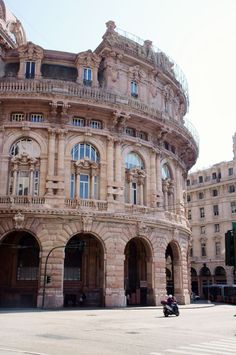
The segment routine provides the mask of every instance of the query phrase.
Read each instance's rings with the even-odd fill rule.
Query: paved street
[[[168,355],[175,354],[228,355],[236,353],[236,307],[231,305],[218,305],[209,307],[200,304],[192,306],[180,306],[180,317],[173,316],[164,318],[161,307],[116,309],[88,309],[51,311],[29,310],[0,310],[0,355],[7,354],[17,355],[21,354],[68,355],[76,354],[83,355]]]

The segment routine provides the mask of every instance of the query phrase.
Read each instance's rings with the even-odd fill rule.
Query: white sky
[[[94,50],[101,41],[106,29],[105,23],[109,20],[114,20],[117,26],[142,38],[152,40],[155,45],[172,57],[185,73],[189,87],[190,105],[188,117],[198,131],[200,138],[200,153],[197,162],[192,171],[223,161],[227,161],[233,159],[232,146],[232,137],[235,131],[236,79],[236,0],[81,0],[5,0],[5,4],[21,21],[26,31],[27,39],[47,49],[52,49],[76,53],[90,49]]]

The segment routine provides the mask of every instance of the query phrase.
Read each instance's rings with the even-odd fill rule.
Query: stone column
[[[165,181],[163,181],[163,185],[164,199],[164,209],[167,210],[168,210],[168,189],[167,182]]]
[[[142,180],[139,184],[139,204],[142,206],[144,203],[143,194],[143,189],[144,191],[143,187],[143,183],[144,184]]]
[[[107,176],[108,186],[110,186],[113,184],[114,178],[114,168],[113,164],[114,158],[114,141],[112,138],[108,138],[107,149]]]
[[[42,75],[41,74],[41,59],[37,59],[35,62],[35,79],[41,79]]]
[[[63,307],[64,301],[63,291],[64,275],[64,247],[56,249],[50,254],[47,265],[47,270],[46,275],[51,276],[51,283],[46,284],[45,290],[44,307],[47,308],[59,308]],[[38,294],[37,305],[39,308],[42,307],[43,294],[43,290],[44,274],[46,258],[51,249],[56,246],[53,242],[49,242],[49,244],[45,245],[42,252],[41,263],[41,273],[40,277],[41,283]],[[55,225],[52,224],[50,229],[48,225],[48,234],[54,237],[55,233]]]
[[[154,257],[154,301],[155,305],[160,305],[162,300],[165,299],[166,293],[166,265],[165,252],[165,248],[160,244],[161,245],[157,245],[155,250],[156,250]]]
[[[16,194],[17,187],[17,183],[18,167],[16,166],[14,166],[13,171],[13,184],[12,195],[15,196]]]
[[[55,129],[50,129],[48,130],[49,134],[49,138],[48,153],[48,174],[47,179],[48,181],[52,181],[55,174],[55,136],[56,132]],[[52,195],[53,193],[53,189],[50,187],[47,188],[47,193],[48,195]]]
[[[20,64],[18,74],[18,79],[24,79],[25,77],[25,63],[24,59],[20,59]]]
[[[161,166],[161,158],[160,154],[157,154],[156,157],[156,169],[157,175],[156,173],[157,183],[157,206],[163,208],[163,200],[162,183]]]
[[[126,306],[126,300],[124,286],[124,258],[125,260],[123,245],[119,241],[120,237],[119,239],[120,233],[117,237],[113,236],[112,240],[107,241],[107,245],[106,249],[107,251],[105,267],[105,307],[122,307]]]
[[[49,141],[48,158],[48,175],[51,179],[54,175],[55,173],[54,169],[55,171],[55,137],[56,131],[53,129],[49,129]]]
[[[64,166],[65,152],[64,154],[65,148],[65,131],[60,129],[58,139],[59,139],[58,144],[58,152],[57,169],[57,174],[62,177],[64,181]]]
[[[32,196],[34,195],[33,190],[33,182],[34,168],[32,165],[29,170],[30,170],[30,174],[29,185],[29,195]]]
[[[121,170],[122,166],[121,157],[121,141],[119,140],[116,141],[115,152],[115,180],[120,186],[121,182]]]
[[[157,178],[156,171],[157,173],[156,164],[156,154],[155,150],[152,150],[151,155],[151,160],[150,165],[151,163],[150,170],[151,174],[150,179],[150,199],[151,207],[156,207],[156,203],[157,187]]]

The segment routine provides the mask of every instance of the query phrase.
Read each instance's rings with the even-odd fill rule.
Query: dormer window
[[[131,96],[135,97],[136,99],[138,96],[138,85],[136,81],[131,81]]]
[[[33,79],[35,76],[35,62],[33,61],[27,61],[25,64],[25,78],[28,79]]]
[[[84,68],[83,71],[83,81],[84,85],[89,86],[93,85],[92,84],[92,69],[90,68]]]

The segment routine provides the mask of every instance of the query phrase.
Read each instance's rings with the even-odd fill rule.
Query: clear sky
[[[185,73],[189,87],[190,105],[188,117],[198,131],[200,138],[200,153],[197,162],[192,171],[223,161],[227,161],[233,159],[232,146],[232,137],[236,129],[235,121],[236,91],[236,0],[98,0],[5,0],[5,4],[21,21],[26,31],[27,39],[47,49],[52,49],[76,53],[90,49],[94,50],[99,44],[106,29],[105,23],[109,20],[114,20],[117,26],[144,39],[150,39],[158,47],[172,57]]]

